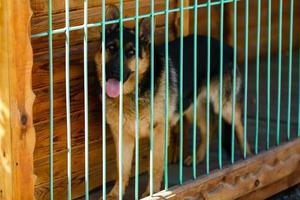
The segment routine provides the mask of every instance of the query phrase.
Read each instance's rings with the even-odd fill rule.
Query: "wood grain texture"
[[[84,186],[83,182],[84,178],[84,145],[80,145],[72,149],[72,171],[72,197],[75,198],[82,196],[84,193]],[[89,155],[90,159],[89,168],[90,186],[90,190],[98,188],[102,185],[102,164],[101,154],[102,156],[101,140],[97,140],[89,143]],[[68,191],[62,188],[67,188],[67,161],[66,163],[67,151],[63,151],[55,154],[54,159],[54,185],[55,197],[66,196]],[[49,164],[49,157],[45,157],[35,161],[35,166],[40,166],[35,170],[38,175],[35,190],[36,197],[43,199],[49,196],[49,183],[48,185],[49,178],[48,174]],[[107,182],[115,180],[116,176],[115,147],[111,137],[107,141],[107,159],[106,163],[107,169]],[[149,163],[149,142],[146,140],[142,140],[140,146],[140,173],[144,173],[148,169]],[[134,167],[133,167],[131,175],[134,176]]]
[[[188,182],[182,186],[176,186],[172,188],[167,192],[163,191],[155,195],[158,198],[151,198],[152,199],[220,199],[225,200],[236,199],[245,196],[250,193],[272,184],[290,175],[295,174],[299,170],[300,164],[300,139],[295,139],[295,140],[251,158],[245,161],[242,161],[223,170],[215,172],[208,176],[202,177],[196,180]],[[293,179],[300,180],[300,176],[294,176]],[[150,198],[145,198],[143,199],[146,200]]]
[[[10,47],[9,46],[9,18],[10,20],[9,13],[10,13],[8,0],[1,0],[0,3],[0,67],[0,116],[0,178],[0,200],[8,200],[12,198],[12,185],[13,181],[12,172],[13,165],[12,160],[12,147],[10,123],[10,102],[9,79],[9,67],[10,63],[9,52]]]
[[[48,26],[47,22],[48,18],[46,14],[39,16],[34,16],[32,20],[32,34],[43,32],[47,32]],[[70,25],[72,26],[83,25],[83,5],[81,2],[77,2],[78,6],[81,5],[79,9],[70,10]],[[40,54],[44,52],[48,51],[47,37],[40,38],[36,38],[32,40],[34,52]],[[99,3],[94,7],[90,7],[88,11],[89,17],[89,23],[93,23],[101,21],[101,6],[100,1],[96,1]],[[64,28],[65,24],[65,15],[64,10],[56,13],[54,8],[53,21],[53,29]],[[77,31],[70,31],[70,46],[81,44],[83,43],[83,30]],[[135,12],[135,2],[131,0],[132,1],[124,1],[124,17],[130,17],[134,16]],[[65,43],[65,34],[58,34],[54,36],[53,45],[54,49],[64,47]],[[89,36],[89,41],[95,41],[99,40],[101,27],[97,27],[93,28],[90,28],[88,32]],[[145,14],[150,13],[150,2],[141,2],[139,10],[139,14]],[[165,4],[163,0],[154,1],[155,11],[160,11],[165,8]],[[164,26],[164,15],[160,15],[156,16],[157,22],[157,27],[161,27]],[[170,20],[169,21],[170,25],[174,24],[175,13],[170,13],[169,16]],[[124,22],[124,26],[129,27],[134,27],[134,20],[128,22]],[[171,0],[170,3],[170,8],[176,7],[175,0]],[[111,3],[109,2],[115,3],[115,1],[108,1],[107,4]],[[170,27],[170,32],[173,31],[171,26]]]
[[[189,26],[190,22],[190,16],[189,11],[183,11],[183,22],[182,27],[183,25],[183,36],[186,36],[190,34]],[[177,13],[176,11],[175,22],[175,28],[176,36],[179,37],[180,35],[180,25],[181,27],[180,20],[180,11],[178,11]],[[183,0],[183,7],[186,7],[190,5],[190,0]],[[177,0],[177,8],[180,8],[181,2],[181,0]]]
[[[6,1],[2,4],[3,1],[0,2],[1,12],[1,84],[0,88],[1,92],[0,105],[0,142],[1,146],[0,150],[1,154],[0,158],[1,164],[0,170],[1,178],[1,182],[6,181],[3,185],[1,183],[0,199],[12,199],[16,200],[23,199],[34,199],[33,153],[35,142],[35,134],[32,122],[32,107],[35,96],[32,91],[31,80],[31,72],[33,60],[30,38],[30,20],[32,13],[30,7],[30,1],[26,0],[13,0],[11,1]]]
[[[239,63],[242,63],[244,59],[244,50],[245,20],[244,22],[245,14],[245,1],[239,1],[237,5],[237,54]],[[248,22],[249,30],[249,61],[255,59],[256,53],[256,43],[257,21],[257,1],[249,1],[249,24]],[[268,34],[267,36],[268,24],[268,1],[261,1],[261,29],[260,54],[263,58],[267,53]],[[278,55],[278,28],[279,2],[280,1],[276,0],[272,2],[272,18],[271,41],[271,48],[272,54]],[[290,5],[290,1],[283,2],[282,29],[282,53],[288,53],[289,43],[289,25]],[[226,4],[225,9],[226,32],[224,38],[227,43],[233,45],[233,19],[234,15],[233,10],[233,5],[231,2],[230,4]],[[293,41],[293,47],[295,48],[299,46],[299,40],[300,26],[297,24],[300,24],[300,13],[296,11],[300,9],[300,2],[295,0],[294,6]]]
[[[243,197],[239,198],[239,200],[245,200],[262,199],[266,199],[266,198],[279,193],[284,190],[294,186],[300,182],[300,168],[297,168],[297,170],[295,172],[288,176],[284,177],[284,178],[277,181],[272,184],[255,191]]]
[[[34,154],[34,166],[37,177],[35,188],[35,194],[37,199],[45,199],[49,198],[49,84],[48,37],[31,39],[34,53],[34,62],[32,75],[33,81],[33,90],[36,95],[36,101],[33,108],[34,118],[34,124],[37,134],[37,142]],[[84,118],[83,65],[83,30],[70,32],[70,82],[71,104],[72,163],[72,195],[74,198],[82,196],[84,192]],[[53,50],[54,72],[53,76],[54,80],[53,84],[54,90],[54,183],[55,197],[66,197],[67,175],[66,127],[65,80],[65,38],[64,34],[58,34],[53,36]],[[101,160],[102,150],[101,145],[102,141],[101,126],[101,107],[98,96],[99,92],[97,77],[95,75],[95,71],[93,59],[95,53],[99,46],[100,32],[100,27],[89,29],[89,131],[89,138],[90,150],[89,155],[90,163],[90,190],[97,188],[101,186],[102,172],[102,164]],[[32,33],[47,31],[47,6],[44,1],[31,0],[32,6],[35,13],[32,20]],[[112,181],[115,177],[115,162],[114,145],[111,135],[107,133],[107,169],[111,169],[107,174],[107,181]],[[65,24],[64,17],[64,5],[55,0],[53,2],[53,28],[63,28]],[[71,2],[70,17],[70,25],[81,25],[83,22],[83,5],[79,2]],[[89,3],[89,23],[96,22],[101,20],[101,6],[100,2],[91,0]],[[140,147],[141,153],[140,173],[145,172],[148,168],[147,160],[149,152],[148,143],[142,142]],[[155,33],[155,40],[156,44],[164,42],[164,16],[161,15],[157,17],[157,27]],[[134,16],[134,1],[124,1],[124,12],[125,16]],[[175,13],[171,13],[169,19],[170,40],[174,40],[174,25]],[[149,13],[150,9],[150,2],[141,2],[140,13]],[[155,1],[155,11],[162,10],[165,6],[163,0]],[[133,27],[133,22],[123,24],[127,27]],[[174,1],[170,1],[170,7],[174,7]],[[118,3],[115,1],[107,1],[107,3]]]

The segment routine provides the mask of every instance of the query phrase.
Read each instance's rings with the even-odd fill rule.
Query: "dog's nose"
[[[119,79],[120,75],[120,73],[119,69],[115,68],[109,71],[109,78]]]

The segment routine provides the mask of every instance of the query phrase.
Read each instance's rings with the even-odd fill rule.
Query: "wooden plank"
[[[255,191],[243,197],[239,198],[239,200],[245,200],[262,199],[266,199],[266,198],[279,193],[284,190],[292,187],[299,183],[300,183],[300,168],[298,168],[295,172],[288,176],[268,186]]]
[[[80,146],[72,149],[72,193],[74,198],[82,196],[84,193],[84,182],[82,181],[84,178],[84,145]],[[90,149],[89,156],[90,160],[89,167],[90,176],[91,180],[90,191],[102,185],[102,164],[101,160],[102,150],[101,145],[102,141],[99,140],[94,142],[90,142]],[[67,185],[67,169],[66,167],[67,163],[66,159],[67,155],[66,151],[54,154],[54,187],[55,195],[61,195],[63,196],[67,194],[65,189]],[[37,199],[43,199],[50,194],[48,189],[49,183],[48,184],[49,176],[48,171],[49,165],[49,159],[50,158],[46,157],[35,161],[36,173],[38,178],[36,183],[35,192]],[[111,138],[110,140],[107,140],[107,152],[109,152],[107,155],[107,160],[106,164],[108,169],[111,169],[107,173],[107,182],[115,180],[116,176],[116,172],[115,153],[115,148]],[[148,164],[149,148],[149,142],[142,139],[140,147],[140,173],[144,172],[148,169],[149,163]],[[132,175],[134,175],[134,165],[132,168]],[[73,185],[75,189],[73,191]]]
[[[9,55],[9,40],[8,42],[9,34],[9,3],[5,0],[1,0],[0,3],[0,67],[0,116],[0,178],[0,200],[7,200],[12,199],[12,185],[13,181],[12,172],[13,165],[12,160],[12,154],[11,149],[12,147],[10,123],[10,111],[9,77],[9,66],[10,62]]]
[[[37,142],[35,149],[34,156],[34,161],[49,156],[49,121],[41,123],[35,125],[37,136],[36,140]],[[72,121],[71,130],[72,137],[71,139],[72,147],[74,148],[78,146],[82,146],[84,142],[84,111],[79,112],[71,114],[71,123]],[[54,153],[58,153],[66,150],[67,145],[67,141],[66,130],[67,130],[66,123],[66,117],[62,117],[54,120],[54,139],[53,143],[54,147]],[[93,142],[101,139],[101,124],[100,126],[101,118],[100,120],[101,113],[99,112],[91,111],[89,115],[89,142]],[[107,139],[109,140],[112,138],[109,134]]]
[[[197,23],[197,33],[200,35],[207,35],[207,7],[203,7],[205,8],[198,8]],[[212,6],[211,9],[211,37],[215,38],[219,38],[219,23],[220,11],[218,6]],[[184,11],[184,34],[182,35],[186,36],[194,33],[194,15],[193,8],[192,10]],[[176,12],[175,21],[175,32],[177,37],[179,37],[180,33],[180,12]],[[194,5],[194,1],[184,0],[184,6]],[[197,4],[202,4],[208,2],[205,0],[200,0]],[[181,6],[180,5],[180,0],[177,0],[177,7]]]
[[[211,37],[215,38],[219,38],[220,36],[220,10],[218,6],[212,6],[211,9]],[[207,8],[205,7],[206,8],[202,8],[198,9],[198,17],[197,15],[198,20],[198,24],[197,33],[201,35],[207,35]],[[190,29],[191,34],[195,32],[193,32],[194,28],[193,26],[194,21],[193,17],[193,13],[191,10],[190,15]],[[208,1],[204,0],[202,0],[197,3],[205,3]]]
[[[48,28],[47,19],[48,21],[47,13],[46,15],[37,17],[33,17],[32,22],[32,34],[34,34],[42,32],[46,32]],[[83,5],[80,1],[81,5],[81,8],[77,10],[70,10],[70,26],[75,26],[83,24]],[[102,6],[98,5],[98,6],[90,8],[88,9],[89,17],[89,23],[101,22],[101,15]],[[61,12],[53,15],[53,29],[65,28],[65,13]],[[135,1],[124,1],[124,14],[123,12],[124,18],[129,17],[133,17],[135,14]],[[145,14],[150,14],[150,1],[140,3],[139,11],[140,15]],[[164,10],[165,6],[165,0],[158,0],[154,2],[155,12]],[[157,21],[157,25],[160,26],[164,25],[164,15],[156,15]],[[133,27],[135,23],[134,20],[128,22],[124,22],[125,26]],[[170,12],[170,19],[169,23],[172,24],[174,20],[174,14]],[[174,1],[170,1],[170,6],[172,9],[176,5]],[[99,31],[102,29],[99,27],[95,30]]]
[[[186,36],[190,34],[189,26],[190,22],[190,16],[189,11],[183,11],[183,36]],[[180,25],[181,27],[180,20],[180,11],[178,11],[177,13],[176,11],[175,22],[175,28],[176,36],[179,37],[180,35]],[[183,7],[186,7],[190,5],[190,0],[183,0]],[[177,8],[180,8],[181,2],[181,0],[177,0]]]
[[[186,198],[193,199],[220,199],[225,200],[236,199],[267,186],[292,174],[299,170],[300,164],[300,138],[263,153],[262,153],[247,160],[239,162],[223,170],[212,173],[208,176],[200,177],[196,180],[188,182],[182,186],[176,186],[170,189],[168,192],[164,191],[160,192],[155,195],[158,198],[151,198],[152,199],[182,199]],[[299,177],[294,177],[295,179],[299,179]],[[150,198],[144,198],[146,200]]]
[[[237,51],[238,59],[239,63],[242,63],[244,59],[244,41],[245,25],[244,21],[245,11],[245,2],[243,1],[238,2],[237,15]],[[257,9],[257,1],[249,1],[249,56],[249,60],[255,59],[256,53],[256,43]],[[267,52],[267,47],[268,39],[267,35],[268,25],[268,17],[267,13],[268,3],[267,1],[261,1],[261,29],[260,52],[261,56],[265,56]],[[283,4],[282,27],[282,52],[287,53],[289,45],[289,20],[290,2],[288,1]],[[277,54],[278,44],[278,24],[279,4],[277,0],[272,3],[272,25],[271,48],[272,54]],[[225,38],[226,43],[233,45],[233,4],[231,3],[225,5],[226,21],[226,29]],[[300,12],[294,12],[294,28],[293,32],[294,38],[293,43],[293,47],[295,48],[299,45],[299,40],[300,26],[296,25],[300,23]],[[295,11],[300,9],[300,2],[295,0],[294,9]]]
[[[33,17],[46,16],[48,13],[48,4],[46,1],[40,0],[31,0],[31,6],[34,13]],[[53,6],[52,4],[53,10],[52,14],[63,13],[65,10],[65,5],[59,0],[53,0]],[[83,9],[83,2],[79,1],[70,1],[70,11],[73,11]],[[124,7],[124,11],[126,16],[127,14],[127,8],[129,7],[134,8],[135,0],[124,0],[123,2],[125,6]],[[89,8],[97,7],[102,6],[101,1],[93,0],[89,0]],[[148,7],[149,11],[150,9],[150,1],[144,2],[146,1],[140,0],[139,1],[140,9],[144,6]],[[106,5],[111,4],[119,5],[119,0],[106,0]],[[158,10],[156,2],[157,3],[162,2],[164,1],[159,0],[154,2],[155,4],[155,10]],[[172,4],[177,1],[175,0],[169,0],[170,4]],[[101,12],[101,9],[98,11]]]
[[[9,1],[0,1],[1,15],[1,68],[0,72],[1,76],[0,87],[1,92],[0,99],[0,146],[1,144],[0,153],[0,170],[1,178],[0,191],[0,199],[34,199],[33,153],[35,142],[35,134],[32,122],[32,105],[34,100],[34,96],[31,87],[32,51],[30,41],[30,20],[31,16],[30,3],[28,0],[13,0]]]
[[[42,15],[44,16],[33,17],[32,22],[32,32],[33,34],[47,31],[48,25],[47,21],[48,19],[47,15]],[[47,37],[41,37],[32,39],[32,43],[35,54],[37,53],[39,54],[48,51]],[[83,23],[83,3],[80,10],[70,10],[70,26],[82,25]],[[101,6],[89,8],[89,23],[93,23],[101,21]],[[78,45],[83,43],[83,30],[77,31],[70,31],[70,46]],[[53,15],[53,29],[65,28],[65,16],[64,12]],[[134,16],[135,12],[135,1],[124,1],[124,16],[126,17],[130,16]],[[56,48],[61,48],[65,46],[65,34],[58,34],[53,36],[53,41],[54,53]],[[88,32],[89,36],[89,41],[98,41],[100,36],[100,26],[95,28],[90,28]],[[149,13],[150,9],[150,2],[146,3],[145,2],[141,4],[140,11],[141,14]],[[163,10],[165,6],[165,2],[162,0],[158,0],[160,1],[155,1],[155,11]],[[161,27],[164,26],[164,15],[156,16],[157,20],[157,27]],[[170,25],[172,25],[174,20],[175,13],[169,13],[170,20],[169,21]],[[130,27],[134,27],[134,21],[129,22],[125,22],[123,26]],[[173,0],[169,3],[171,7],[175,6]],[[170,32],[174,31],[171,28],[173,26],[170,27]]]
[[[34,106],[34,115],[35,113],[34,122],[36,124],[42,122],[49,121],[49,99],[48,86],[47,88],[43,88],[36,91],[35,92],[37,96],[37,100]],[[78,78],[80,79],[70,81],[70,89],[71,109],[71,113],[80,111],[84,109],[84,99],[83,82],[83,78]],[[55,93],[54,102],[55,107],[54,110],[54,118],[62,117],[66,115],[65,92],[65,82],[62,83],[54,84],[54,89]],[[91,80],[91,78],[95,79],[95,77],[91,77],[89,81],[89,87],[90,91],[89,95],[90,99],[89,100],[89,104],[90,110],[99,110],[100,106],[98,95],[99,91],[97,91],[97,87],[98,82],[95,80]]]
[[[40,38],[33,38],[32,40],[32,44],[35,56],[42,56],[39,58],[35,58],[38,59],[46,59],[47,57],[46,58],[48,51],[48,42],[47,37],[42,37]],[[77,31],[71,31],[70,34],[70,52],[74,51],[74,49],[79,52],[83,53],[83,46],[82,48],[83,40],[83,33],[82,29]],[[89,46],[89,57],[94,56],[93,51],[94,53],[99,45],[100,32],[99,27],[97,28],[90,28],[88,32],[89,36],[89,45],[92,45],[91,47]],[[65,56],[62,54],[64,51],[65,43],[65,35],[63,34],[58,34],[53,36],[53,48],[54,58],[57,58],[61,56]],[[156,27],[155,36],[155,43],[157,44],[161,44],[164,40],[164,30],[165,30],[164,26],[158,26]],[[174,39],[174,30],[172,25],[170,25],[169,30],[170,36],[170,40]],[[73,55],[74,54],[70,54],[70,59],[72,59]],[[76,46],[75,48],[73,47]]]

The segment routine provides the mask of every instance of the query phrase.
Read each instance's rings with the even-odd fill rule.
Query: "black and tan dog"
[[[130,175],[135,141],[135,114],[134,110],[135,84],[135,73],[138,73],[139,81],[139,136],[142,138],[149,138],[150,132],[150,72],[151,74],[150,63],[151,58],[150,51],[150,19],[143,19],[140,23],[138,62],[138,71],[135,71],[135,33],[133,29],[123,28],[123,44],[124,48],[123,53],[124,57],[123,74],[123,101],[124,105],[123,110],[123,150],[118,149],[118,134],[119,126],[118,122],[119,112],[119,102],[120,88],[119,90],[120,72],[119,27],[118,24],[111,24],[106,26],[106,49],[101,49],[97,52],[95,57],[100,85],[102,84],[102,52],[106,51],[106,84],[107,122],[113,135],[117,154],[122,151],[123,153],[123,172],[122,176],[124,192],[128,183]],[[160,190],[163,173],[164,149],[164,129],[165,117],[164,113],[165,97],[165,66],[164,45],[162,46],[156,46],[154,52],[154,127],[154,193]],[[222,108],[223,120],[231,125],[232,113],[232,109],[233,49],[224,44],[224,58],[223,62],[224,68],[223,106],[219,108],[218,100],[219,98],[219,42],[211,38],[211,52],[210,77],[211,81],[210,88],[210,104],[213,112],[216,116]],[[198,48],[197,54],[198,58],[197,81],[198,92],[197,107],[197,124],[201,132],[201,143],[198,148],[197,153],[197,162],[201,162],[205,158],[206,138],[206,101],[207,47],[207,37],[202,36],[198,36],[197,40]],[[176,124],[179,118],[179,55],[180,43],[178,39],[169,43],[169,116],[168,123],[172,126]],[[193,101],[193,37],[189,36],[184,38],[183,69],[183,106],[184,114],[187,120],[192,121]],[[243,127],[241,119],[241,77],[237,71],[236,92],[236,99],[237,101],[235,115],[236,136],[239,142],[240,147],[243,148]],[[117,7],[111,5],[106,8],[106,20],[119,19],[119,11]],[[107,198],[114,199],[118,198],[119,184],[117,179],[115,185]],[[187,156],[185,163],[190,164],[192,159]],[[149,183],[147,189],[143,196],[149,195]],[[250,149],[247,144],[247,152],[250,153]]]

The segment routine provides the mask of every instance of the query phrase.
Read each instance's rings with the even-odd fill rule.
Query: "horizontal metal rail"
[[[161,15],[163,15],[167,13],[179,12],[180,10],[180,8],[173,8],[175,9],[170,9],[167,11],[163,10],[161,11],[155,12],[152,14],[146,14],[137,16],[122,18],[122,20],[123,22],[135,20],[136,18],[141,19],[149,17],[152,15],[156,16]],[[36,38],[48,36],[49,33],[47,32],[40,32],[42,33],[32,34],[31,38]],[[92,28],[100,26],[104,23],[102,21],[100,22],[90,23],[86,25],[88,29],[89,28]],[[73,31],[80,30],[84,29],[85,25],[80,25],[76,26],[73,26],[69,27],[69,31]],[[61,28],[53,30],[52,33],[53,35],[63,33],[66,31],[66,27],[62,28]],[[111,20],[104,22],[105,25],[117,23],[119,23],[121,19],[117,19],[115,20]],[[204,8],[207,7],[207,3],[202,3],[204,4],[200,4],[196,7],[200,8]],[[190,10],[194,8],[194,5],[190,6],[183,7],[183,10]],[[222,3],[218,1],[219,2],[212,2],[211,1],[210,6],[214,6],[219,5]],[[225,0],[224,3],[229,3],[234,2],[234,0]]]

